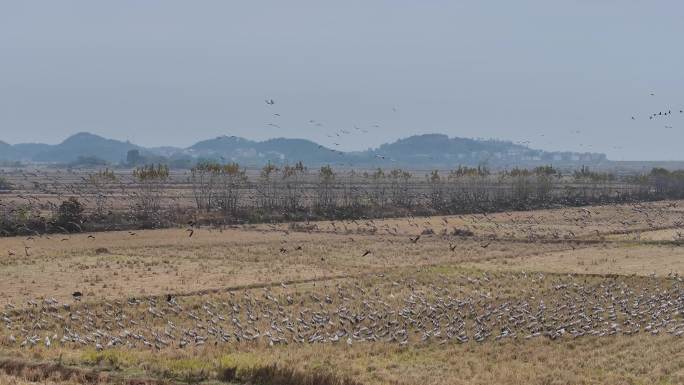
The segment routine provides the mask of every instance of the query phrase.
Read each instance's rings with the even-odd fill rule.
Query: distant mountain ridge
[[[86,158],[101,160],[114,165],[130,163],[129,152],[137,149],[137,160],[166,161],[179,166],[190,166],[199,159],[211,159],[223,162],[234,161],[249,167],[271,163],[294,163],[300,161],[309,166],[328,164],[371,167],[405,166],[420,167],[452,167],[460,165],[485,165],[503,167],[526,166],[542,164],[595,164],[607,161],[606,155],[597,153],[553,152],[533,149],[506,141],[494,140],[481,140],[453,137],[441,134],[431,134],[417,135],[384,144],[375,149],[363,151],[343,152],[328,148],[306,139],[279,138],[258,141],[232,136],[223,136],[198,142],[188,148],[166,147],[155,147],[147,148],[127,142],[110,139],[89,133],[83,132],[71,136],[58,145],[31,143],[10,145],[0,140],[0,161],[20,161],[26,163],[70,164]]]

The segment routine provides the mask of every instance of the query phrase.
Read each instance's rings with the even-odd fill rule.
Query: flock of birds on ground
[[[8,304],[0,314],[0,322],[4,323],[5,344],[24,347],[61,345],[75,347],[91,347],[99,350],[116,347],[163,349],[225,344],[354,344],[375,342],[401,345],[427,343],[443,344],[543,338],[555,339],[573,339],[587,336],[602,337],[639,334],[664,335],[680,339],[684,334],[684,279],[673,273],[666,278],[642,278],[639,282],[602,277],[590,282],[577,276],[547,276],[522,272],[465,276],[422,283],[410,278],[391,279],[380,274],[374,277],[376,282],[358,280],[299,291],[285,285],[202,296],[133,298],[92,303],[81,302],[81,292],[74,293],[74,302],[62,303],[53,298],[32,300],[21,309]],[[531,289],[516,297],[507,291],[526,287]]]

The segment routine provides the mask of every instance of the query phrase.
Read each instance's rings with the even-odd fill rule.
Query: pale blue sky
[[[232,1],[124,0],[0,1],[0,139],[12,143],[31,141],[55,143],[80,130],[146,145],[188,145],[198,140],[226,134],[258,139],[280,136],[307,138],[339,149],[363,149],[413,134],[435,132],[464,137],[496,137],[517,141],[531,141],[531,146],[544,149],[606,152],[612,159],[683,159],[684,110],[684,2],[627,0],[411,1],[406,0],[284,1]],[[672,109],[673,117],[649,120],[647,114]],[[265,98],[276,100],[272,107],[263,102]]]

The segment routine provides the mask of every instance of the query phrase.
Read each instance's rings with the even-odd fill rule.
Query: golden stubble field
[[[221,229],[195,228],[193,235],[185,229],[0,238],[0,383],[159,383],[372,384],[684,384],[684,239],[684,202],[651,203],[473,215],[246,226]],[[74,292],[83,293],[79,301],[71,296]],[[459,236],[465,229],[473,235]]]

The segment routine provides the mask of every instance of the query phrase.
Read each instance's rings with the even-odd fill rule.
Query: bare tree
[[[269,162],[269,163],[262,168],[256,188],[257,188],[257,200],[260,208],[268,210],[272,210],[278,207],[278,201],[277,182],[275,177],[278,170],[274,165]]]
[[[387,189],[385,181],[385,174],[381,168],[378,168],[374,173],[370,175],[371,183],[371,199],[373,203],[381,208],[385,208],[387,201]]]
[[[534,169],[536,189],[536,197],[539,202],[549,202],[552,198],[551,194],[553,190],[554,184],[554,177],[559,177],[559,172],[551,166],[541,166]]]
[[[328,211],[335,207],[334,187],[336,174],[330,166],[327,165],[320,168],[318,175],[318,180],[316,206],[321,211]]]
[[[246,187],[248,182],[245,169],[240,170],[240,167],[236,162],[220,166],[216,188],[216,203],[225,214],[236,214],[243,191]]]
[[[159,225],[162,215],[162,203],[164,187],[169,178],[169,173],[168,166],[160,164],[156,166],[152,165],[139,167],[133,171],[133,175],[138,183],[138,188],[133,194],[133,211],[136,219],[142,222],[143,226],[148,227],[155,227]]]
[[[307,168],[300,162],[299,162],[293,166],[285,165],[282,170],[282,178],[284,193],[284,206],[292,213],[294,213],[301,209],[302,203],[304,197],[303,182],[303,178]]]
[[[342,200],[341,204],[348,209],[356,210],[362,206],[363,191],[361,187],[361,183],[359,183],[360,177],[354,170],[350,170],[347,174],[342,184]]]
[[[210,211],[212,208],[212,200],[217,177],[221,167],[219,164],[211,162],[201,162],[191,169],[190,179],[193,195],[197,209],[200,211]]]
[[[531,179],[532,181],[532,173],[526,169],[515,168],[510,171],[509,175],[512,181],[512,196],[514,201],[519,205],[525,205],[531,197],[533,189]]]
[[[443,188],[442,183],[442,179],[437,170],[433,170],[431,173],[426,176],[427,181],[429,185],[429,195],[430,203],[431,207],[435,210],[439,210],[442,208],[444,200]]]
[[[114,172],[108,169],[105,169],[89,175],[87,179],[87,184],[89,187],[91,193],[94,197],[95,203],[95,214],[100,217],[104,216],[108,210],[108,205],[110,194],[112,184],[117,182],[117,178]]]
[[[409,183],[412,175],[408,172],[400,169],[394,169],[389,173],[388,177],[390,181],[390,194],[393,204],[397,206],[410,207],[412,203],[411,200],[411,195]]]

